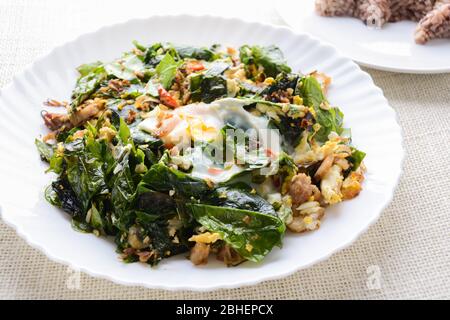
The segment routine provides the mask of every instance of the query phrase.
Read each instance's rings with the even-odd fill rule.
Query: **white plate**
[[[437,73],[450,72],[450,39],[433,40],[425,45],[417,45],[414,41],[414,32],[417,22],[405,21],[387,24],[381,29],[370,29],[359,19],[348,17],[322,17],[316,14],[314,7],[315,0],[307,0],[295,1],[282,0],[276,2],[277,9],[280,15],[294,30],[307,32],[316,37],[333,45],[342,53],[362,65],[382,70],[409,73]]]
[[[238,287],[284,276],[323,260],[350,244],[375,221],[391,199],[400,174],[403,154],[401,133],[394,111],[389,106],[380,89],[375,86],[371,78],[349,59],[340,55],[331,46],[325,45],[305,34],[296,34],[286,28],[214,17],[170,16],[157,16],[143,20],[135,20],[103,28],[96,32],[88,34],[55,49],[34,63],[5,87],[0,96],[0,125],[2,136],[0,140],[0,202],[3,219],[33,246],[41,250],[52,259],[82,270],[92,275],[106,278],[121,284],[140,285],[153,288],[203,290]],[[133,39],[146,43],[161,41],[199,45],[218,43],[236,45],[247,43],[256,44],[275,44],[281,47],[294,70],[311,71],[315,69],[322,70],[333,77],[334,82],[330,89],[329,96],[331,103],[341,106],[346,116],[345,124],[352,128],[355,145],[368,153],[366,161],[368,172],[363,191],[359,197],[328,209],[320,231],[298,235],[287,234],[283,249],[274,249],[260,265],[248,262],[234,268],[227,268],[212,258],[207,266],[195,267],[182,255],[165,260],[153,269],[143,264],[125,264],[119,261],[113,242],[87,234],[72,231],[68,215],[46,203],[43,196],[43,189],[53,177],[43,173],[47,166],[40,161],[33,142],[35,137],[46,131],[39,114],[45,98],[68,99],[76,78],[75,67],[86,62],[112,59],[130,48]]]

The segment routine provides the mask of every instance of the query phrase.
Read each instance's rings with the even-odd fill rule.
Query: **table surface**
[[[45,255],[29,246],[0,220],[0,299],[123,299],[300,299],[450,299],[450,107],[450,74],[430,75],[416,75],[398,74],[366,69],[381,89],[398,115],[398,120],[403,130],[406,156],[402,176],[394,198],[377,223],[373,226],[351,246],[321,263],[283,279],[265,282],[255,286],[204,293],[182,291],[176,292],[123,286],[75,272],[62,265],[49,260]],[[39,55],[82,33],[94,30],[103,25],[159,13],[206,13],[225,16],[234,16],[276,24],[284,24],[269,1],[228,1],[213,5],[211,1],[194,1],[158,3],[148,1],[80,0],[76,1],[48,0],[0,0],[0,87],[4,86]]]

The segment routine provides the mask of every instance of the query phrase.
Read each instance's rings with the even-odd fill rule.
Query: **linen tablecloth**
[[[0,298],[25,299],[46,298],[50,299],[73,298],[89,299],[104,298],[157,299],[205,298],[210,299],[381,299],[385,298],[394,299],[450,299],[450,74],[432,75],[416,75],[398,74],[365,69],[384,92],[391,105],[396,111],[403,131],[406,156],[402,176],[394,198],[377,223],[348,248],[336,254],[326,261],[285,278],[243,288],[202,293],[184,291],[174,292],[122,286],[83,274],[79,276],[65,266],[51,261],[39,251],[30,247],[9,227],[0,220]],[[0,0],[0,87],[5,86],[12,78],[39,55],[79,34],[94,30],[103,25],[138,17],[143,17],[158,13],[208,13],[225,16],[234,16],[271,23],[283,23],[269,1],[229,1],[225,2],[191,1],[165,3],[148,1],[52,1]]]

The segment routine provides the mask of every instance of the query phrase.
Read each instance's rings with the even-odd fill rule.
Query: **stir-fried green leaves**
[[[107,78],[107,74],[103,65],[95,63],[96,64],[86,65],[81,66],[78,68],[81,74],[72,93],[72,99],[71,106],[73,111],[77,107],[83,102],[90,97],[91,94],[95,92],[95,90],[99,88],[101,82]]]
[[[291,68],[287,65],[285,60],[283,54],[279,48],[275,46],[269,46],[265,47],[259,46],[251,46],[245,45],[240,48],[240,58],[242,62],[246,65],[255,65],[256,67],[261,66],[264,68],[264,72],[266,76],[271,77],[276,77],[278,74],[283,72],[287,73],[291,73]]]
[[[328,135],[332,132],[339,134],[343,133],[343,113],[337,108],[329,107],[328,103],[323,93],[319,82],[313,76],[303,78],[300,90],[305,104],[314,108],[314,116],[317,122],[321,126],[315,137],[319,141],[323,142],[328,139]]]
[[[326,99],[323,93],[319,82],[315,78],[311,76],[306,76],[308,77],[303,78],[301,84],[300,90],[303,98],[303,102],[307,105],[316,108],[314,109],[319,109],[321,104],[326,101]]]
[[[175,46],[175,49],[180,57],[181,58],[183,59],[188,58],[193,58],[193,59],[209,61],[214,60],[216,57],[215,53],[211,50],[205,47],[180,46]]]
[[[366,153],[359,150],[353,147],[351,147],[352,153],[349,159],[352,164],[353,164],[352,169],[354,171],[358,169],[366,155]]]
[[[328,153],[335,153],[335,165],[341,166],[343,179],[361,166],[365,153],[351,146],[351,137],[343,127],[343,113],[328,104],[318,74],[303,75],[291,71],[280,49],[274,46],[244,45],[237,51],[231,48],[181,46],[168,43],[155,43],[148,46],[134,41],[134,48],[113,61],[84,64],[77,68],[79,76],[73,91],[68,115],[54,114],[47,110],[42,113],[45,123],[53,132],[35,143],[41,158],[58,177],[45,191],[47,201],[68,213],[76,230],[114,236],[118,251],[125,262],[139,261],[154,265],[164,258],[192,249],[191,260],[196,264],[195,254],[215,253],[227,263],[247,260],[259,262],[276,246],[280,247],[287,225],[299,218],[312,229],[316,222],[308,210],[302,210],[300,217],[293,206],[305,203],[295,199],[297,193],[322,206],[326,203],[321,183],[315,174]],[[355,174],[349,194],[358,192],[359,174]],[[323,208],[319,207],[310,212],[321,213]],[[300,185],[292,188],[296,176]],[[268,133],[264,129],[277,129]]]
[[[321,126],[320,130],[317,132],[316,139],[319,141],[325,141],[328,139],[328,135],[332,132],[335,132],[340,135],[343,130],[342,124],[343,126],[343,113],[337,108],[331,108],[328,110],[318,109],[316,112],[317,121]]]
[[[297,89],[298,83],[301,78],[302,77],[298,74],[279,73],[275,78],[273,83],[272,83],[261,92],[261,95],[268,94],[270,94],[277,91],[291,89],[295,91]]]
[[[236,250],[243,257],[249,260],[257,262],[261,261],[271,250],[275,246],[280,246],[283,235],[285,231],[285,225],[279,218],[272,215],[252,211],[226,207],[215,206],[200,204],[188,204],[187,207],[198,222],[208,230],[219,233],[224,241]]]
[[[79,216],[83,216],[83,210],[82,205],[78,199],[69,182],[66,176],[62,176],[56,181],[51,184],[51,191],[48,189],[47,193],[49,197],[46,198],[51,204],[56,205],[62,208],[65,212],[69,213],[73,217]]]
[[[136,210],[139,210],[140,212],[144,212],[153,216],[153,218],[160,218],[174,213],[177,209],[176,203],[173,197],[172,197],[167,193],[155,191],[141,185],[138,189],[137,193],[138,193],[136,200]]]
[[[224,97],[227,93],[227,84],[226,79],[221,76],[208,76],[203,74],[199,74],[191,78],[190,84],[191,96],[192,101],[197,102],[202,101],[206,103],[209,103],[221,97]]]
[[[209,103],[219,98],[227,95],[227,83],[226,79],[222,76],[223,72],[231,66],[227,63],[222,61],[214,61],[205,72],[196,75],[191,77],[190,82],[191,100],[195,102],[200,101],[207,103]]]
[[[214,191],[208,198],[208,203],[213,205],[232,208],[249,210],[267,214],[271,215],[275,215],[275,212],[273,206],[261,197],[254,192],[246,190],[242,188],[236,188],[236,184],[234,187],[220,187],[214,190]]]
[[[128,80],[132,80],[136,78],[138,73],[142,73],[145,67],[143,62],[136,55],[132,54],[125,54],[121,59],[117,60],[105,65],[105,69],[107,73],[112,75],[120,79]]]
[[[119,157],[117,164],[114,168],[112,173],[112,177],[109,183],[111,191],[111,201],[114,208],[116,217],[119,223],[119,227],[123,227],[124,220],[126,212],[130,207],[131,203],[134,199],[136,185],[133,179],[129,160],[131,149],[129,148],[123,148]]]
[[[162,85],[165,89],[169,89],[175,77],[177,70],[177,69],[180,65],[180,63],[175,61],[173,57],[172,57],[170,53],[167,53],[162,60],[161,60],[156,68],[156,71],[159,77],[159,79]]]
[[[96,142],[87,143],[87,141],[83,139],[79,139],[68,145],[66,149],[65,156],[67,180],[80,203],[82,211],[86,213],[89,208],[93,197],[99,194],[106,194],[108,191],[105,179],[104,164],[102,160],[94,150]]]
[[[176,194],[182,195],[186,197],[199,197],[201,196],[210,189],[206,183],[206,182],[200,179],[196,179],[181,171],[168,167],[163,163],[159,163],[152,166],[149,170],[143,177],[141,183],[151,189],[162,192],[167,192],[174,190]]]
[[[204,73],[203,73],[205,77],[216,77],[222,75],[226,70],[230,68],[230,63],[228,62],[223,61],[219,60],[216,60],[208,65],[208,67]]]
[[[95,62],[81,65],[77,68],[78,73],[79,71],[80,77],[84,77],[91,73],[91,72],[95,72],[95,70],[103,65],[103,63],[99,61]]]
[[[54,153],[53,148],[52,146],[38,139],[35,139],[35,144],[41,157],[44,161],[50,162],[51,158],[52,158]]]

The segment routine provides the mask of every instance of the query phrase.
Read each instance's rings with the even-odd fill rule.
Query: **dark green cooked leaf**
[[[287,65],[282,52],[278,47],[272,45],[272,46],[263,47],[261,46],[251,46],[245,45],[240,48],[240,58],[243,63],[247,65],[252,64],[263,67],[265,75],[269,77],[276,77],[280,72],[291,73],[291,68]]]
[[[328,136],[332,131],[340,135],[343,131],[343,113],[337,108],[331,108],[328,110],[321,108],[321,103],[326,103],[326,99],[322,91],[320,83],[312,76],[309,76],[302,79],[302,84],[300,89],[305,105],[309,106],[314,108],[316,121],[320,124],[321,127],[314,137],[319,141],[324,142],[328,140]]]
[[[98,61],[97,62],[80,65],[77,69],[77,70],[82,78],[90,73],[95,71],[98,67],[102,66],[102,62]]]
[[[191,78],[190,82],[191,100],[195,102],[201,101],[207,103],[209,103],[219,98],[223,97],[227,95],[227,84],[226,79],[222,76],[206,76],[202,74],[199,74],[192,77]]]
[[[240,209],[199,204],[187,204],[187,208],[191,211],[195,219],[208,230],[219,233],[224,241],[238,251],[241,256],[252,261],[259,262],[271,251],[274,246],[281,246],[281,242],[285,231],[285,224],[276,216]]]
[[[50,162],[51,158],[52,158],[54,153],[53,148],[52,146],[38,139],[35,139],[35,144],[41,157],[44,161]]]
[[[78,199],[69,182],[66,177],[61,177],[51,184],[52,193],[48,188],[46,193],[47,197],[46,198],[52,205],[56,205],[61,208],[66,212],[73,217],[83,215],[83,209]]]
[[[72,98],[71,107],[72,111],[76,109],[80,104],[90,97],[91,94],[95,92],[99,88],[100,84],[107,76],[107,74],[103,66],[104,65],[96,65],[89,68],[85,65],[80,67],[82,71],[81,77],[77,80],[76,86],[72,93]]]
[[[352,153],[351,157],[349,159],[352,164],[353,164],[352,169],[353,171],[357,170],[362,162],[366,155],[366,153],[359,150],[353,147],[351,147]]]
[[[175,169],[167,167],[164,163],[158,163],[153,165],[143,177],[141,183],[147,188],[162,192],[167,192],[174,189],[177,195],[181,195],[185,197],[199,197],[210,189],[208,186],[203,180],[192,178],[187,174]]]
[[[143,62],[135,55],[130,53],[125,55],[120,59],[105,65],[105,69],[107,73],[116,77],[120,79],[129,80],[136,79],[136,72],[143,72],[145,67]]]
[[[188,58],[193,58],[193,59],[209,61],[214,60],[215,56],[214,52],[211,50],[205,47],[180,46],[175,46],[175,49],[180,57],[181,58],[183,59]]]
[[[267,214],[272,215],[276,215],[275,211],[272,205],[263,198],[255,193],[241,188],[237,189],[235,185],[232,187],[220,187],[214,190],[214,192],[210,195],[206,201],[211,205],[227,207],[239,209],[243,209]]]
[[[176,205],[175,200],[166,193],[159,192],[140,186],[137,191],[136,202],[135,208],[140,211],[145,212],[149,214],[156,215],[157,217],[161,217],[175,213],[177,208]]]
[[[161,84],[165,89],[169,89],[171,87],[173,80],[175,77],[177,70],[177,69],[180,65],[180,62],[176,62],[172,56],[168,52],[164,57],[159,63],[156,68],[156,73],[158,74]]]

